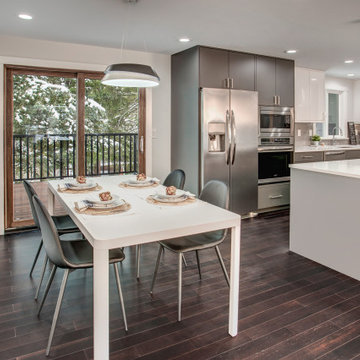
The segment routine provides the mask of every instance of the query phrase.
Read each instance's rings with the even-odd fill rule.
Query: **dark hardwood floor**
[[[135,280],[135,252],[133,248],[124,249],[127,257],[121,267],[121,276],[130,333],[125,333],[113,275],[111,271],[110,316],[111,359],[179,359],[183,360],[224,359],[360,359],[360,282],[296,255],[288,253],[288,212],[275,215],[268,215],[242,221],[241,272],[239,318],[239,335],[233,339],[227,334],[228,308],[228,289],[214,251],[200,253],[203,279],[199,281],[194,254],[187,255],[188,266],[184,271],[183,294],[183,322],[177,323],[177,292],[176,257],[167,252],[163,259],[153,297],[149,297],[149,289],[157,251],[157,244],[143,246],[141,282]],[[0,239],[0,359],[14,359],[18,360],[43,359],[62,273],[58,273],[40,319],[36,317],[37,304],[33,299],[41,265],[37,266],[33,278],[29,278],[28,273],[39,239],[39,233],[35,231],[24,234],[9,235]],[[83,360],[92,358],[92,270],[79,270],[71,273],[49,358],[65,360]],[[220,247],[229,268],[229,239]]]

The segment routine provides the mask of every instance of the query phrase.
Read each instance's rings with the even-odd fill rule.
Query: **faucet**
[[[339,131],[339,135],[343,136],[343,132],[341,128],[336,126],[335,126],[332,131],[333,138],[332,139],[332,145],[335,145],[335,137],[336,129],[340,130]]]

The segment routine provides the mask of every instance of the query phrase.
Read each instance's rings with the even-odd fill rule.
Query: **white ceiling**
[[[195,45],[205,45],[295,59],[297,65],[324,70],[330,75],[346,77],[346,73],[355,73],[355,78],[360,79],[360,0],[140,0],[134,5],[121,0],[0,0],[0,34],[41,39],[137,50],[172,54]],[[21,12],[31,14],[34,18],[30,21],[21,20],[16,16]],[[178,37],[188,35],[193,40],[186,44],[178,43]],[[284,49],[296,48],[299,52],[294,55],[284,54]],[[355,64],[344,65],[344,59],[355,59]]]

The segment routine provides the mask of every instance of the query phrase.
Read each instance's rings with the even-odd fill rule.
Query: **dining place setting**
[[[117,185],[122,189],[117,193],[116,187],[111,186],[112,192],[98,184],[104,179],[104,177],[96,179],[83,176],[78,176],[74,179],[59,182],[57,190],[60,193],[83,195],[80,199],[74,201],[74,208],[77,213],[88,215],[114,215],[126,212],[132,208],[130,202],[124,199],[124,193],[131,196],[134,195],[149,204],[161,206],[180,206],[192,204],[196,201],[196,196],[190,192],[179,189],[172,185],[168,186],[161,185],[159,178],[146,176],[143,172],[135,175],[125,176]],[[152,190],[150,191],[143,192],[143,190]]]

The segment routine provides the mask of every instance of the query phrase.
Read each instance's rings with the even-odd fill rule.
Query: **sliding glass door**
[[[22,184],[23,180],[31,180],[40,197],[47,204],[47,180],[81,175],[94,176],[105,174],[114,174],[143,172],[145,168],[145,155],[139,148],[143,149],[145,129],[145,91],[132,88],[122,88],[108,87],[101,84],[101,73],[90,73],[61,70],[26,68],[14,66],[6,66],[6,123],[5,127],[6,139],[5,159],[6,189],[6,228],[26,226],[33,224],[29,203]]]

